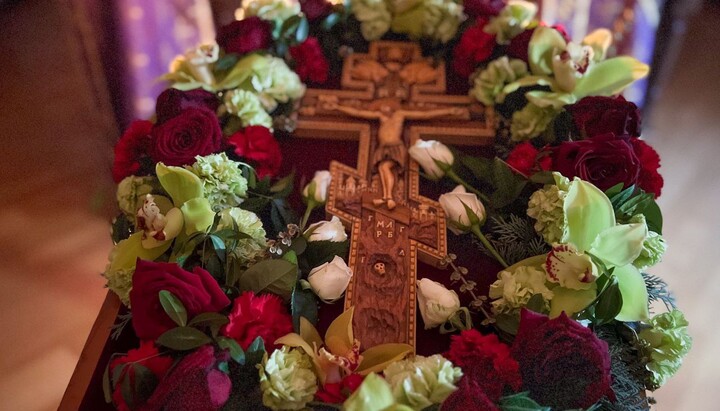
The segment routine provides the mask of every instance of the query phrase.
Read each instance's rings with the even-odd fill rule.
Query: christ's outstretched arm
[[[463,108],[457,107],[449,107],[445,108],[441,108],[441,109],[417,111],[407,110],[400,110],[397,112],[405,118],[411,120],[424,120],[431,119],[444,116],[468,116],[468,110]]]
[[[335,103],[327,103],[323,105],[323,109],[330,110],[334,110],[339,111],[352,117],[360,118],[370,120],[376,120],[380,118],[380,113],[374,111],[357,109],[352,107],[342,106]]]

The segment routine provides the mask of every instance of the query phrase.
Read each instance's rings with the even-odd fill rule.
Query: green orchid
[[[360,386],[344,403],[342,409],[346,411],[412,411],[410,407],[396,403],[390,385],[386,380],[374,373],[370,373],[365,378]]]
[[[648,294],[642,275],[632,263],[641,253],[644,241],[648,234],[647,227],[644,223],[617,224],[611,202],[604,193],[592,184],[576,178],[571,184],[563,205],[566,223],[566,227],[560,245],[556,245],[545,263],[545,268],[548,273],[548,280],[561,284],[552,289],[555,296],[551,302],[551,316],[560,312],[575,313],[583,309],[597,297],[591,288],[580,283],[594,284],[598,263],[610,271],[617,279],[620,292],[623,298],[623,305],[616,319],[622,321],[635,321],[648,319]],[[561,257],[556,256],[557,248],[565,252]],[[576,281],[567,280],[576,275]],[[559,280],[565,278],[565,283]]]
[[[182,211],[186,235],[206,230],[212,225],[215,215],[208,200],[203,195],[203,189],[201,180],[192,172],[180,167],[166,166],[159,162],[156,167],[156,173],[162,186],[172,199],[174,206]]]

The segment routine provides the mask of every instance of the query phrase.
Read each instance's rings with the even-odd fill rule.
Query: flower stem
[[[479,225],[473,225],[471,228],[472,232],[477,236],[485,247],[493,256],[505,269],[509,266],[505,261],[499,254],[496,249],[492,246],[485,236],[481,231]]]
[[[448,177],[458,184],[462,185],[464,187],[469,191],[477,195],[484,204],[489,205],[490,201],[488,197],[465,181],[459,176],[451,169],[446,170],[446,176]]]
[[[300,231],[303,231],[312,211],[316,208],[318,204],[317,203],[314,199],[310,199],[308,202],[305,212],[300,224]]]

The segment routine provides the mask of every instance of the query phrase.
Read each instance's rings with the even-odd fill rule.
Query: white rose
[[[345,229],[342,223],[337,216],[333,216],[330,221],[323,221],[310,225],[305,232],[308,242],[321,241],[341,242],[346,241],[348,237],[345,231]]]
[[[317,203],[322,204],[327,201],[327,191],[331,181],[331,176],[330,172],[326,170],[316,172],[311,182],[303,189],[303,198],[308,201],[311,199]]]
[[[450,222],[449,227],[452,232],[456,234],[469,231],[471,226],[478,224],[485,220],[486,214],[485,209],[475,193],[467,193],[463,186],[458,185],[452,192],[441,195],[439,201],[446,215],[447,220]],[[470,213],[469,214],[465,206],[469,207]]]
[[[409,155],[421,166],[426,174],[431,178],[438,179],[444,176],[446,172],[436,162],[436,160],[450,167],[454,161],[454,156],[447,146],[435,140],[424,141],[419,139],[415,143],[408,151]]]
[[[425,278],[417,281],[417,296],[419,307],[426,329],[434,328],[444,323],[456,312],[460,309],[460,303],[459,298],[455,291],[449,290],[439,283]]]
[[[340,298],[343,294],[348,285],[353,274],[352,271],[341,257],[335,256],[331,262],[323,264],[311,270],[308,276],[308,281],[316,295],[326,302],[331,302]]]

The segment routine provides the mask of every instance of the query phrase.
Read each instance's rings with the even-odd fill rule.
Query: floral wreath
[[[236,21],[218,30],[216,44],[203,45],[175,59],[164,78],[171,86],[158,97],[154,119],[133,122],[116,145],[113,172],[121,214],[113,221],[114,248],[103,276],[127,308],[114,330],[117,338],[130,323],[140,346],[112,356],[105,375],[105,398],[121,410],[200,409],[238,409],[451,410],[650,409],[646,390],[658,389],[677,371],[691,346],[685,318],[661,279],[646,273],[665,253],[661,212],[655,201],[663,187],[659,156],[642,138],[639,108],[618,93],[648,72],[647,66],[630,57],[608,57],[612,34],[598,29],[578,43],[572,43],[561,26],[548,26],[536,18],[537,6],[526,1],[480,0],[356,0],[349,4],[320,0],[244,0]],[[417,298],[424,327],[454,334],[445,352],[423,357],[406,344],[385,344],[365,349],[353,334],[353,308],[338,316],[321,336],[317,328],[318,309],[341,298],[353,274],[345,263],[350,241],[339,219],[308,224],[313,210],[325,203],[331,176],[321,170],[301,192],[307,211],[298,219],[287,199],[293,191],[293,176],[279,178],[282,151],[273,133],[291,133],[306,83],[321,87],[339,77],[343,58],[378,39],[415,40],[426,54],[448,61],[454,75],[480,103],[493,108],[500,118],[493,159],[468,155],[435,141],[418,141],[408,153],[445,193],[438,198],[453,233],[474,237],[474,246],[502,267],[484,296],[477,281],[484,273],[470,273],[453,253],[444,258],[449,280],[468,302],[464,308],[457,292],[425,277],[417,282]],[[662,302],[666,312],[650,315],[652,302]]]

